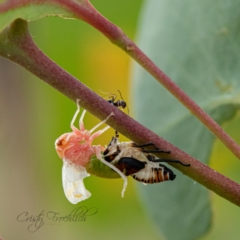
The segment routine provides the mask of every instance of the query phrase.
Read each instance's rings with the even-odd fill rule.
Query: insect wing
[[[65,161],[63,161],[62,176],[63,186],[64,192],[68,200],[73,204],[77,204],[77,203],[89,198],[91,194],[85,187],[83,181],[84,178],[89,176],[89,175],[84,167],[73,165],[75,164],[69,164]]]

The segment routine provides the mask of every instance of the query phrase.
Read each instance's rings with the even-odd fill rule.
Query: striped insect
[[[122,195],[125,190],[127,185],[127,179],[125,175],[117,168],[113,165],[105,160],[102,155],[105,148],[100,145],[92,145],[93,140],[110,128],[107,126],[101,130],[94,133],[94,131],[108,120],[113,114],[112,113],[103,121],[98,124],[90,130],[85,129],[83,119],[86,113],[86,110],[83,111],[80,117],[79,124],[79,129],[74,126],[74,123],[80,111],[80,106],[78,101],[78,107],[76,113],[75,113],[70,125],[72,132],[66,133],[60,136],[55,142],[55,148],[59,156],[63,161],[62,176],[63,186],[64,192],[67,198],[71,203],[75,204],[88,198],[92,195],[85,187],[83,183],[83,179],[91,174],[96,175],[102,177],[113,178],[117,178],[122,177],[124,181],[124,185]]]
[[[127,176],[132,176],[136,180],[145,183],[151,184],[170,180],[174,180],[176,176],[171,169],[160,163],[163,162],[168,162],[177,163],[187,167],[191,164],[185,164],[178,160],[170,159],[159,159],[151,153],[165,153],[169,154],[171,152],[161,150],[152,143],[148,143],[140,145],[133,142],[119,142],[119,137],[116,131],[116,136],[112,138],[108,146],[103,153],[105,160],[112,164],[116,167]],[[152,151],[145,148],[150,146],[154,148]]]

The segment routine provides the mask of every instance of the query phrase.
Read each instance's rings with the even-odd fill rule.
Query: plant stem
[[[88,2],[84,7],[76,6],[73,9],[71,5],[68,9],[75,13],[78,18],[85,21],[104,34],[109,40],[122,49],[135,60],[171,93],[194,115],[231,151],[239,160],[240,158],[240,147],[210,116],[196,103],[162,71],[141,51],[133,41],[126,36],[122,30],[113,24],[105,18]],[[64,5],[68,6],[68,3],[65,1],[61,1]]]
[[[87,87],[60,67],[46,56],[36,45],[33,41],[28,30],[27,22],[19,19],[14,22],[0,34],[0,55],[9,59],[19,64],[62,93],[74,101],[79,98],[81,106],[97,117],[103,120],[113,111],[114,115],[108,122],[109,125],[123,134],[135,142],[140,143],[152,142],[161,149],[171,151],[170,156],[163,156],[166,158],[178,159],[185,163],[190,163],[191,167],[187,168],[182,166],[179,164],[170,164],[185,174],[214,192],[220,196],[239,206],[240,206],[240,185],[208,167],[208,166],[195,159],[166,141],[119,110],[97,95]]]

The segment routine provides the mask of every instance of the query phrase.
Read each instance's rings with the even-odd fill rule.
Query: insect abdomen
[[[132,174],[132,176],[135,180],[146,183],[150,184],[157,183],[170,180],[174,180],[176,176],[170,169],[165,166],[161,164],[157,167],[150,166],[149,163],[147,167],[134,174]]]

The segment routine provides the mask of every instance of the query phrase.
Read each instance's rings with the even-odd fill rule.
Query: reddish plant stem
[[[170,92],[194,115],[221,141],[222,141],[225,146],[230,149],[235,156],[240,160],[240,147],[215,121],[196,103],[179,87],[163,72],[139,49],[135,43],[124,34],[122,30],[110,22],[105,18],[89,3],[85,12],[79,11],[77,7],[75,10],[71,9],[77,15],[84,16],[84,20],[97,29],[103,33],[112,42],[117,45],[121,48],[134,59],[147,71],[166,88]]]
[[[140,50],[133,41],[132,41],[126,36],[122,30],[113,24],[105,18],[92,6],[88,0],[83,0],[78,2],[69,0],[22,0],[16,0],[7,2],[0,7],[0,12],[8,11],[9,9],[13,9],[24,5],[31,4],[54,4],[67,10],[71,13],[77,18],[83,20],[88,23],[101,32],[112,42],[118,46],[122,49],[134,59],[144,68],[159,82],[170,92],[194,115],[227,147],[239,160],[240,158],[240,147],[214,120],[204,111],[180,88],[163,72]]]
[[[185,174],[214,192],[220,196],[237,205],[240,206],[240,185],[210,168],[206,165],[195,159],[166,141],[119,110],[97,95],[87,87],[57,65],[46,56],[36,45],[29,34],[26,21],[20,20],[16,20],[12,25],[0,34],[0,55],[9,59],[19,64],[62,93],[66,96],[73,100],[80,99],[81,106],[100,119],[105,119],[112,111],[115,115],[109,119],[108,124],[135,142],[140,143],[152,142],[162,149],[171,151],[171,155],[166,157],[178,159],[185,163],[190,163],[191,167],[187,168],[177,164],[170,164]]]

